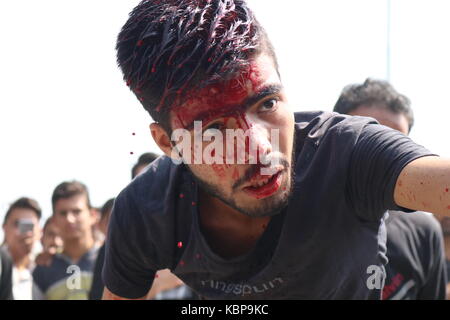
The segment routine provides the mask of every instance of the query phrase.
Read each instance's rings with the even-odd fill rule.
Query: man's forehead
[[[215,84],[210,85],[200,90],[188,93],[182,104],[173,108],[171,112],[172,124],[172,128],[187,128],[191,126],[194,120],[203,120],[210,119],[227,114],[242,112],[251,102],[256,103],[261,94],[267,91],[281,91],[281,85],[278,74],[273,65],[273,61],[261,59],[261,61],[257,60],[250,65],[248,69],[242,72],[236,77],[230,80]]]

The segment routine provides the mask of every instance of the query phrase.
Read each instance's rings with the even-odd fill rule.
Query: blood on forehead
[[[188,92],[182,104],[175,106],[171,108],[171,123],[173,129],[181,128],[188,129],[193,129],[193,121],[201,121],[205,124],[219,117],[226,116],[239,116],[245,111],[246,107],[243,103],[249,97],[256,92],[263,82],[262,72],[256,65],[251,64],[246,71],[242,72],[239,76],[231,80],[224,82],[210,85],[200,90]]]

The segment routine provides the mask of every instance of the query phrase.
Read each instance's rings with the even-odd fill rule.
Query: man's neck
[[[207,194],[199,188],[199,220],[203,233],[211,248],[218,254],[225,258],[230,258],[244,254],[250,251],[264,232],[265,228],[270,221],[270,217],[253,218],[245,215],[230,207],[220,200]]]
[[[78,262],[80,258],[94,246],[94,240],[92,235],[83,237],[70,239],[65,239],[64,243],[64,247],[63,254],[67,256],[74,262]]]

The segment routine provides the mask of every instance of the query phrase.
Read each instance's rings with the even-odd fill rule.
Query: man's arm
[[[410,162],[401,172],[397,180],[394,192],[394,198],[397,205],[413,210],[431,212],[438,216],[450,216],[450,159],[443,159],[433,156],[427,156]]]
[[[114,294],[105,287],[103,293],[102,300],[145,300],[146,298],[146,296],[144,296],[140,298],[134,299],[130,299],[121,297]]]

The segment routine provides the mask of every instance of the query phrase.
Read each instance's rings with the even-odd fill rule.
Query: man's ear
[[[158,146],[166,156],[171,157],[172,153],[172,150],[173,146],[172,146],[170,138],[167,133],[160,124],[156,123],[151,123],[149,127],[151,132],[151,134],[154,140]]]

